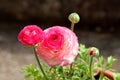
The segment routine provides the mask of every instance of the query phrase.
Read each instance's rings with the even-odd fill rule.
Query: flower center
[[[51,40],[55,41],[59,38],[58,37],[57,35],[53,35]]]

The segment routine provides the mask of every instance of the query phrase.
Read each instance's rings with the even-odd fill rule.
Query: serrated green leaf
[[[106,65],[107,69],[108,69],[112,68],[113,64],[114,61],[115,63],[116,59],[111,56],[109,58],[108,56],[107,63],[107,67]]]
[[[102,55],[99,59],[99,65],[97,66],[102,67],[103,67],[103,66],[105,62],[105,61],[103,56]]]
[[[38,79],[40,78],[40,75],[42,79],[41,71],[39,69],[35,68],[36,67],[32,64],[29,65],[28,65],[24,67],[21,68],[21,73],[22,71],[25,75],[25,78]]]

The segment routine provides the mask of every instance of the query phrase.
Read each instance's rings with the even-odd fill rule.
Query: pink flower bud
[[[27,26],[26,26],[22,29],[18,35],[18,40],[23,44],[28,46],[32,46],[36,44],[41,41],[42,41],[42,37],[43,33],[42,29],[35,25],[29,25]]]
[[[90,50],[90,55],[94,55],[94,50]]]
[[[90,52],[90,55],[99,56],[99,50],[95,47],[91,47],[90,50],[89,54]]]
[[[75,57],[77,56],[78,52],[78,46],[79,48],[78,40],[77,36],[69,29],[64,27],[58,26],[54,26],[45,30],[44,31],[44,39],[40,45],[36,46],[36,51],[40,57],[42,59],[50,66],[60,65],[61,66],[66,66],[72,63],[73,62]]]

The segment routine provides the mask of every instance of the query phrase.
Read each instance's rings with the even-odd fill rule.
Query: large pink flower
[[[22,29],[18,35],[18,40],[23,44],[28,46],[32,46],[38,43],[39,42],[41,42],[43,33],[42,29],[35,25],[30,25],[26,26]]]
[[[45,30],[44,31],[44,40],[39,44],[41,45],[36,46],[36,51],[40,57],[41,58],[49,65],[52,66],[58,65],[62,66],[66,66],[72,63],[73,62],[75,57],[77,56],[78,52],[78,40],[76,35],[69,29],[64,27],[58,26],[54,26]]]

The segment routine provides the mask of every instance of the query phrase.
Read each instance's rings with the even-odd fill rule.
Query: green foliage
[[[78,52],[79,54],[74,62],[74,63],[71,64],[71,66],[59,66],[49,67],[43,64],[45,72],[48,78],[48,80],[91,80],[91,75],[89,74],[92,74],[93,80],[95,80],[94,77],[94,71],[95,71],[100,68],[102,68],[106,70],[108,70],[112,69],[113,63],[116,59],[112,57],[113,56],[108,57],[107,62],[103,56],[100,56],[100,57],[97,55],[96,54],[99,54],[99,50],[97,48],[93,47],[86,48],[85,45],[80,44],[79,52]],[[26,66],[20,69],[22,70],[20,71],[24,72],[25,76],[26,79],[39,80],[46,80],[40,69],[39,69],[32,64]],[[100,78],[99,76],[99,80],[110,80],[101,73]],[[113,80],[119,80],[120,78],[120,74],[118,73],[113,75],[115,79]],[[95,55],[91,55],[89,54],[91,49],[93,49],[95,54]]]
[[[103,67],[105,63],[104,57],[102,55],[99,59],[99,62],[98,67]]]
[[[28,79],[30,78],[34,80],[40,79],[44,80],[43,75],[42,75],[40,70],[38,68],[34,68],[36,67],[32,64],[28,65],[24,67],[21,68],[21,72],[24,72],[25,74],[25,78]]]
[[[116,59],[111,56],[109,58],[108,56],[107,63],[107,69],[111,69],[113,65],[112,65],[114,61],[115,63]]]
[[[120,80],[120,73],[114,73],[114,80]]]

